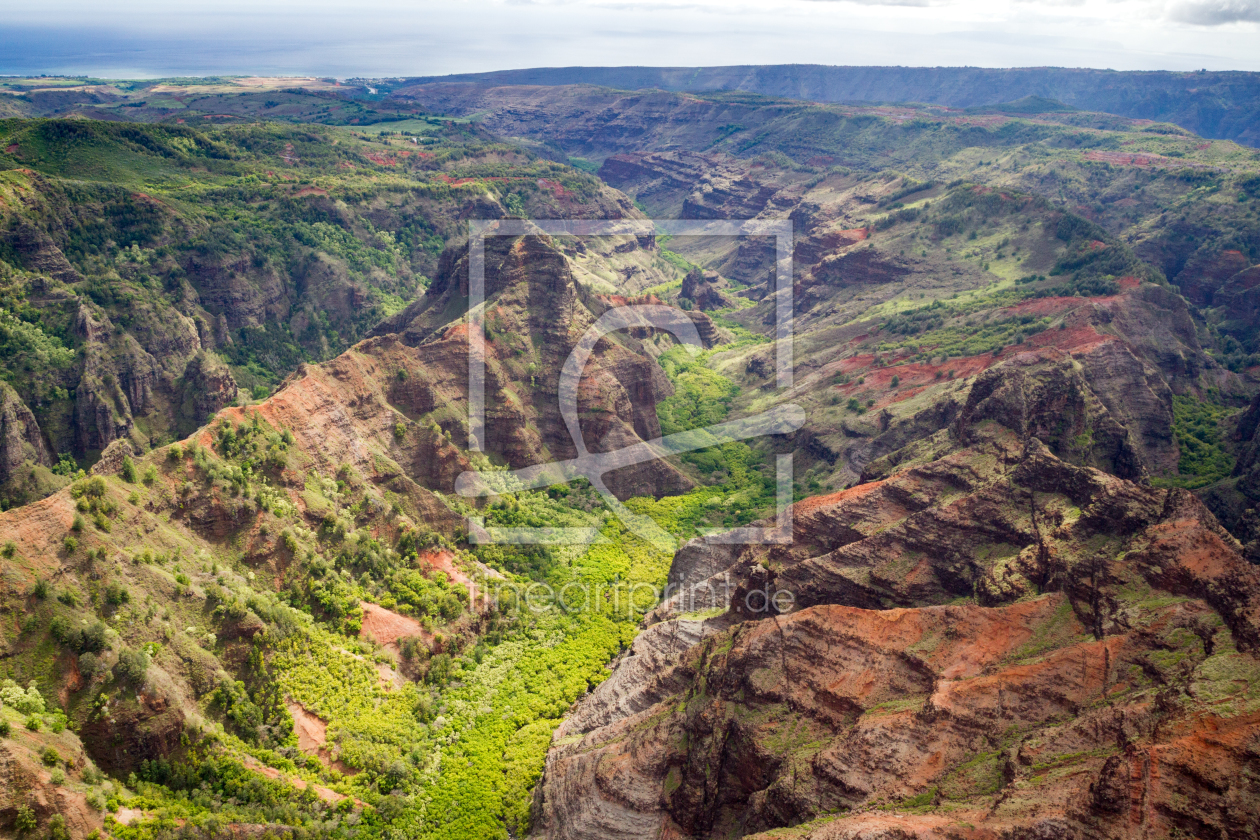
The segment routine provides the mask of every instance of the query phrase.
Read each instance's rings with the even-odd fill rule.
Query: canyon
[[[748,73],[698,89],[613,89],[554,74],[381,82],[373,100],[315,84],[258,88],[210,80],[24,97],[0,132],[0,596],[0,835],[53,837],[606,838],[1247,838],[1260,831],[1260,530],[1257,434],[1260,427],[1260,159],[1244,126],[1213,138],[1133,113],[1080,110],[1033,97],[1018,107],[972,102],[870,104],[776,88],[733,90]],[[799,429],[640,463],[604,476],[613,499],[584,481],[479,498],[459,494],[461,475],[498,475],[578,455],[557,396],[564,362],[604,314],[634,305],[674,306],[697,331],[699,348],[639,321],[596,342],[575,394],[582,448],[601,454],[777,409],[802,413]],[[791,220],[791,287],[777,286],[775,242],[764,236],[492,236],[471,250],[469,222],[525,220]],[[587,541],[542,545],[482,542],[476,527],[572,529]],[[485,433],[471,439],[469,361],[476,325],[484,331]],[[779,387],[781,302],[791,297],[790,385]],[[790,523],[790,540],[743,545],[733,529]],[[788,510],[777,510],[777,462],[792,454]],[[1028,97],[1062,93],[1062,74],[1046,73],[1040,89],[1003,80]],[[644,540],[619,512],[648,517],[668,540]],[[484,271],[485,303],[469,313],[472,271]]]

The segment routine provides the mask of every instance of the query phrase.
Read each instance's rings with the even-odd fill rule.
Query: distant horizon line
[[[341,76],[313,73],[220,72],[200,74],[102,75],[87,73],[36,73],[2,72],[0,79],[72,79],[116,81],[153,81],[165,79],[205,79],[209,78],[240,79],[250,78],[273,79],[355,81],[395,81],[456,79],[544,71],[605,70],[718,70],[766,68],[878,69],[901,70],[968,70],[984,72],[1029,71],[1058,71],[1145,75],[1168,74],[1177,76],[1242,74],[1260,77],[1260,71],[1239,69],[1217,70],[1202,69],[1194,70],[1163,69],[1123,70],[1101,67],[1054,65],[1001,66],[964,65],[773,63],[746,63],[742,64],[704,64],[700,65],[652,64],[597,65],[591,64],[559,65],[541,65],[439,74],[392,74],[365,76]]]

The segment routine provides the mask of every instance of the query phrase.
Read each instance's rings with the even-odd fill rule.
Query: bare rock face
[[[21,465],[28,462],[48,466],[53,462],[45,444],[35,417],[7,383],[0,382],[0,484],[6,482]]]
[[[705,554],[696,544],[680,550],[671,578],[685,583],[719,571],[738,580],[725,617],[681,620],[666,605],[610,678],[578,706],[554,739],[541,788],[537,828],[542,836],[561,838],[634,837],[709,838],[743,836],[809,823],[800,835],[813,838],[946,837],[962,822],[989,836],[1119,837],[1168,836],[1177,826],[1196,825],[1199,835],[1231,833],[1260,822],[1254,745],[1260,714],[1238,674],[1258,674],[1260,572],[1240,557],[1237,544],[1190,493],[1149,488],[1061,460],[1036,438],[1023,445],[1007,426],[948,454],[843,492],[797,503],[793,545]],[[749,610],[745,596],[756,589],[792,593],[785,612]],[[699,638],[681,657],[674,651],[689,638]]]
[[[48,275],[61,282],[72,283],[82,279],[49,234],[27,221],[23,221],[13,230],[6,233],[6,241],[21,257],[24,265],[30,270]]]
[[[100,458],[92,467],[90,471],[92,475],[116,475],[122,470],[124,459],[137,454],[129,441],[125,439],[117,439],[110,443],[101,454]]]
[[[203,351],[193,356],[184,369],[181,380],[182,390],[181,413],[189,423],[197,423],[213,415],[223,408],[236,402],[238,395],[238,387],[227,366],[213,356]]]
[[[1212,254],[1196,254],[1176,278],[1176,282],[1187,299],[1198,305],[1212,305],[1216,291],[1231,278],[1249,267],[1249,262],[1241,252],[1235,249],[1231,249]]]
[[[181,709],[163,697],[140,694],[120,697],[112,701],[82,728],[81,735],[88,751],[99,766],[111,773],[123,776],[138,769],[140,762],[150,757],[171,755],[180,745],[180,737],[184,730],[185,715]]]
[[[716,286],[719,277],[717,272],[692,269],[684,278],[681,290],[681,296],[694,301],[696,307],[702,310],[718,309],[730,305],[730,301],[726,297]]]
[[[578,451],[560,414],[559,375],[573,348],[608,305],[581,292],[565,255],[542,237],[488,237],[485,249],[486,341],[484,449],[499,454],[513,467],[524,467],[550,460],[576,457]],[[458,246],[447,251],[428,295],[373,331],[416,348],[426,361],[421,371],[392,387],[411,413],[425,414],[442,405],[458,406],[458,414],[467,416],[468,326],[462,322],[450,325],[451,307],[465,306],[468,293],[468,249]],[[616,450],[660,435],[655,405],[673,390],[658,364],[641,351],[639,340],[623,332],[599,341],[583,374],[577,396],[579,421],[585,445],[591,453]],[[608,474],[608,486],[617,496],[661,495],[691,488],[691,481],[664,462],[650,462]],[[448,430],[463,446],[469,431],[461,425]],[[698,331],[716,338],[716,328],[698,323]],[[432,476],[452,483],[458,472]],[[476,211],[489,218],[495,207]]]
[[[192,254],[184,267],[189,281],[197,290],[200,300],[207,310],[215,315],[222,315],[230,328],[237,329],[243,326],[259,326],[269,320],[275,320],[287,314],[290,303],[286,296],[284,280],[271,271],[256,269],[246,257],[223,259]]]

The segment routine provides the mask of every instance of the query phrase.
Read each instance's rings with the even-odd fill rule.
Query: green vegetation
[[[1180,451],[1177,475],[1157,477],[1153,481],[1162,486],[1172,486],[1195,489],[1213,484],[1229,476],[1234,469],[1234,459],[1227,447],[1220,429],[1221,420],[1232,413],[1232,409],[1187,395],[1173,395],[1174,429]]]
[[[897,336],[912,337],[913,360],[927,360],[938,356],[944,359],[952,357],[965,357],[998,352],[1005,347],[1016,344],[1049,328],[1052,322],[1051,318],[1023,315],[974,323],[953,319],[947,324],[946,320],[953,314],[948,307],[936,301],[931,305],[894,316],[881,324],[881,331]],[[876,346],[880,353],[906,346],[906,341],[885,341]]]
[[[713,425],[725,419],[738,389],[734,383],[706,366],[707,353],[701,352],[692,357],[692,350],[681,345],[666,352],[658,360],[675,387],[675,393],[658,404],[657,411],[663,435]]]

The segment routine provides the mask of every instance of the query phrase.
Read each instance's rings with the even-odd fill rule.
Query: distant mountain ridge
[[[537,68],[412,79],[410,83],[465,81],[509,85],[593,84],[624,89],[656,88],[680,92],[741,90],[758,94],[816,101],[920,102],[967,108],[1013,102],[1031,96],[1057,100],[1077,108],[1177,124],[1202,136],[1260,146],[1260,73],[1239,71],[1207,72],[1137,71],[1055,68],[902,67],[801,65],[740,65],[720,67],[581,67]]]

